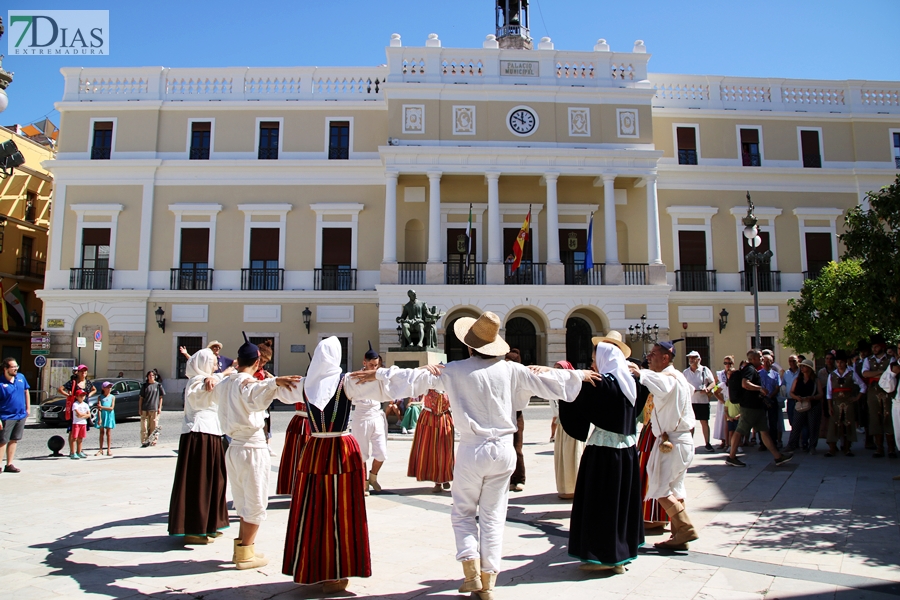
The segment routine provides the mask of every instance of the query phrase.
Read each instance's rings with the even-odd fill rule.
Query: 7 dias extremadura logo
[[[109,55],[109,10],[72,10],[42,11],[10,10],[8,14],[8,54],[15,56],[38,55]]]

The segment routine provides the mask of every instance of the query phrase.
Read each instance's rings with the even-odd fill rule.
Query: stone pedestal
[[[489,285],[505,285],[505,274],[506,266],[502,263],[490,263],[486,265],[486,283]]]
[[[418,350],[394,348],[389,348],[384,357],[385,367],[396,366],[403,368],[416,368],[420,366],[427,365],[446,363],[446,354],[435,349],[427,350],[422,349]]]
[[[666,274],[666,268],[665,264],[650,264],[648,268],[648,279],[647,283],[650,285],[667,285]]]
[[[565,266],[561,263],[550,263],[546,265],[546,279],[547,285],[565,285]]]
[[[426,284],[431,285],[443,285],[445,282],[445,265],[441,262],[436,263],[427,263],[426,268]]]
[[[395,261],[394,263],[381,263],[380,270],[380,284],[398,284],[399,279],[398,270],[398,265]]]
[[[623,285],[625,282],[623,266],[620,264],[607,264],[605,267],[605,285]]]

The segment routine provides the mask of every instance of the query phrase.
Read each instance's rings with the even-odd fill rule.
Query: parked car
[[[142,383],[139,379],[108,378],[95,380],[94,383],[98,386],[107,380],[113,384],[111,393],[116,397],[115,410],[117,422],[127,418],[140,416],[140,391]],[[46,426],[61,426],[65,424],[65,409],[66,397],[57,395],[44,402],[40,406],[40,419]],[[90,397],[88,402],[93,420],[97,423],[98,411],[97,404],[100,394],[98,389],[98,393]]]

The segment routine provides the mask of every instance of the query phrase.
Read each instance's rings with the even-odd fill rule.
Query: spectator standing
[[[716,373],[716,377],[719,385],[714,390],[714,394],[717,400],[717,404],[716,421],[712,438],[721,440],[721,444],[717,450],[723,451],[727,448],[727,444],[730,437],[728,406],[730,399],[730,395],[727,384],[729,376],[734,372],[734,357],[730,355],[723,358],[723,364],[724,368]]]
[[[809,454],[815,454],[822,411],[822,401],[824,397],[824,391],[819,384],[812,361],[804,359],[800,365],[798,375],[793,377],[789,390],[789,398],[794,404],[793,416],[791,420],[791,432],[788,444],[789,450],[796,450],[801,443],[804,433],[809,436],[807,443],[804,448],[808,447]]]
[[[793,382],[801,375],[799,364],[799,360],[797,355],[791,355],[788,360],[789,364],[789,368],[781,373],[785,391],[788,420],[792,427],[792,431],[790,439],[793,439],[794,417],[795,406],[797,401],[792,395]],[[802,447],[805,452],[809,449],[809,443],[810,433],[808,424],[808,420],[803,420],[803,425],[804,429],[800,432]],[[813,369],[813,377],[815,377],[815,369]]]
[[[700,354],[695,350],[686,355],[690,366],[682,372],[684,376],[692,388],[691,405],[695,419],[700,423],[705,443],[705,449],[709,452],[715,451],[710,442],[710,431],[709,427],[710,409],[709,395],[716,383],[711,371],[705,366],[700,364],[701,360]]]
[[[763,364],[760,372],[761,384],[764,390],[767,416],[769,432],[775,441],[776,448],[782,448],[782,438],[783,419],[781,411],[781,405],[778,396],[782,381],[778,372],[773,366],[772,356],[763,354],[761,359]],[[760,446],[760,450],[763,451],[763,446]]]
[[[877,449],[868,430],[869,419],[867,402],[860,402],[857,407],[857,434],[865,434],[865,448],[872,450]],[[863,367],[866,360],[871,354],[872,347],[868,340],[862,340],[858,343],[857,350],[859,357],[852,367],[860,378],[863,378]]]
[[[872,347],[872,353],[863,361],[862,370],[862,376],[867,386],[866,401],[868,412],[868,428],[867,432],[872,438],[876,451],[873,458],[881,458],[885,456],[885,445],[887,445],[888,453],[891,458],[897,458],[897,453],[893,438],[894,433],[891,412],[891,403],[887,393],[877,385],[879,380],[890,364],[891,358],[886,351],[886,344],[884,338],[879,335],[871,339]]]
[[[103,454],[104,435],[106,439],[107,456],[111,456],[111,431],[115,426],[115,396],[111,394],[112,382],[106,381],[101,386],[101,395],[98,399],[97,407],[98,409],[98,421],[97,426],[99,433],[99,450],[95,456],[99,456]]]
[[[818,371],[817,376],[820,390],[826,390],[830,373],[835,369],[834,351],[833,350],[826,353],[824,360],[824,367]],[[826,398],[823,402],[822,424],[820,425],[819,438],[827,438],[829,423],[831,415],[831,402]]]
[[[147,371],[147,381],[142,385],[140,395],[141,433],[141,440],[143,448],[156,444],[156,440],[151,441],[151,437],[158,426],[158,419],[162,408],[165,391],[162,385],[156,381],[156,376],[154,371]]]
[[[24,426],[29,414],[30,406],[30,387],[24,376],[18,372],[19,366],[15,358],[7,357],[2,361],[3,376],[0,380],[0,454],[6,449],[6,465],[3,472],[17,473],[21,471],[13,464],[18,441],[23,438]]]
[[[75,459],[88,458],[83,452],[83,441],[86,436],[87,424],[90,417],[90,410],[86,400],[87,397],[83,390],[76,389],[75,394],[75,401],[72,406],[72,439],[74,443],[74,451],[70,455],[70,459]]]
[[[72,433],[72,406],[75,400],[76,390],[82,390],[85,394],[85,398],[87,399],[96,394],[96,389],[92,381],[87,378],[88,366],[81,364],[76,367],[70,380],[58,388],[58,392],[63,395],[67,396],[67,400],[65,412],[65,416],[67,423],[69,450],[71,456],[74,452],[74,441]]]
[[[842,450],[846,456],[852,457],[851,444],[857,440],[856,419],[856,410],[867,389],[865,382],[847,363],[847,356],[844,350],[837,350],[834,359],[837,367],[828,375],[826,390],[826,397],[829,402],[831,417],[829,421],[827,442],[829,446],[829,452],[824,456],[829,457],[836,455],[836,443],[842,439],[843,446]]]
[[[772,438],[769,433],[766,406],[763,400],[764,389],[761,384],[760,370],[762,366],[761,354],[759,350],[753,349],[746,354],[748,362],[738,374],[741,378],[741,388],[743,392],[740,403],[741,409],[740,417],[736,430],[731,439],[731,451],[726,460],[727,465],[737,467],[746,467],[746,464],[735,456],[742,436],[749,436],[751,430],[755,429],[760,435],[764,445],[774,457],[776,466],[780,466],[790,461],[793,457],[791,453],[785,454],[778,451]]]

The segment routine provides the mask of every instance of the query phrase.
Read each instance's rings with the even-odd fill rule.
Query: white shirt
[[[884,353],[879,357],[866,357],[863,361],[861,371],[862,372],[870,371],[875,369],[870,365],[870,358],[877,360],[883,359],[886,353]],[[848,364],[848,368],[852,368],[849,366]]]
[[[838,377],[842,377],[846,375],[847,372],[852,372],[854,380],[859,387],[859,392],[864,394],[867,390],[867,385],[854,369],[848,365],[846,370],[842,374],[836,367],[833,373],[837,373]],[[827,379],[826,394],[827,399],[832,399],[832,378],[830,374]]]
[[[185,389],[184,417],[182,430],[182,434],[193,432],[205,433],[218,436],[222,436],[222,430],[219,422],[217,397],[214,391],[207,391],[205,387],[205,379],[209,377],[220,383],[225,377],[221,374],[213,374],[208,376],[205,375],[192,378]]]
[[[231,438],[234,445],[250,448],[266,448],[265,425],[266,410],[274,399],[278,389],[275,378],[270,378],[260,381],[250,374],[244,373],[233,373],[221,381],[213,390],[218,407],[217,413],[222,431]],[[249,384],[243,387],[242,383],[249,380]]]
[[[717,371],[716,375],[718,380],[720,384],[720,389],[722,393],[724,401],[726,402],[730,401],[730,395],[727,384],[727,379],[724,368],[723,370]]]
[[[696,423],[691,406],[692,385],[675,368],[670,365],[660,373],[647,369],[641,369],[640,374],[640,383],[648,388],[653,397],[653,412],[651,420],[653,432],[658,439],[663,433],[689,431],[695,427]]]
[[[388,396],[395,397],[421,396],[430,389],[446,393],[450,399],[455,425],[460,434],[461,443],[481,443],[486,439],[494,439],[510,436],[517,431],[515,412],[524,409],[532,396],[548,399],[555,398],[571,402],[580,394],[583,376],[581,371],[554,369],[539,375],[518,363],[498,358],[485,359],[473,356],[468,359],[448,363],[440,376],[433,376],[428,371],[396,368],[378,369],[375,377],[384,384]]]
[[[709,404],[709,397],[705,389],[709,384],[715,383],[711,372],[705,365],[699,365],[695,372],[689,367],[682,372],[688,383],[692,386],[693,390],[691,398],[691,403],[705,404]]]
[[[351,414],[351,420],[360,420],[374,418],[382,418],[383,412],[381,408],[381,401],[368,399],[354,399],[352,401],[355,408]]]
[[[75,402],[72,406],[72,425],[87,424],[87,419],[77,415],[77,412],[85,413],[89,413],[89,405],[84,402]]]

